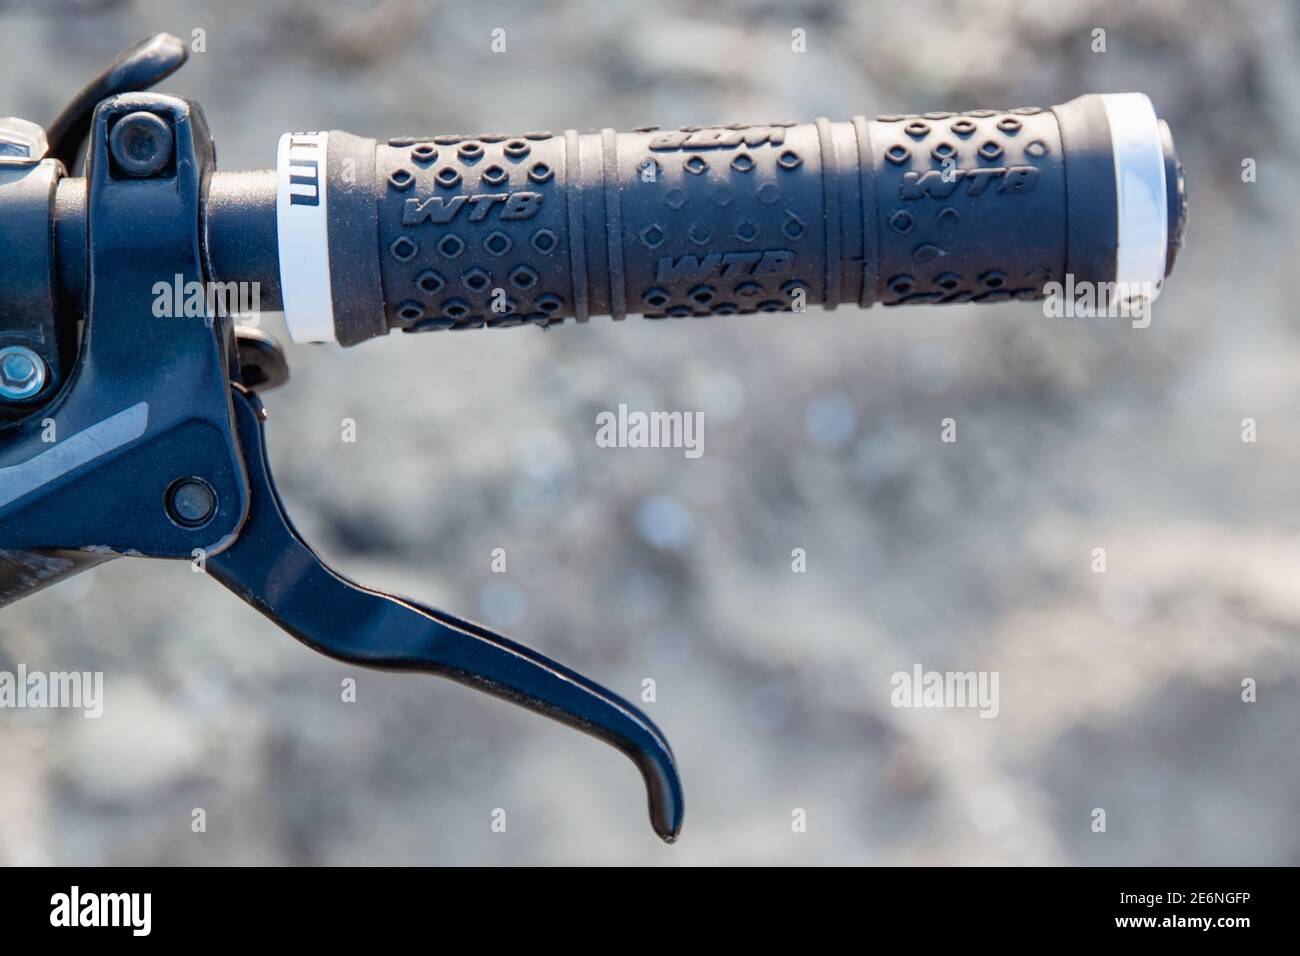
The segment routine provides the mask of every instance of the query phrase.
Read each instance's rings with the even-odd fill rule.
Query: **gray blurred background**
[[[1300,22],[1292,0],[779,2],[284,0],[0,3],[0,111],[44,121],[117,50],[154,31],[206,31],[206,49],[164,88],[202,101],[226,169],[271,167],[281,131],[340,127],[364,135],[723,122],[1058,103],[1084,92],[1146,91],[1172,127],[1192,189],[1189,242],[1146,331],[1115,321],[1047,319],[1034,304],[615,323],[376,340],[352,350],[290,346],[293,382],[268,396],[272,461],[290,513],[323,555],[352,577],[485,621],[636,699],[647,676],[659,691],[647,709],[673,742],[687,787],[687,826],[677,847],[661,846],[647,826],[640,777],[621,755],[582,735],[443,680],[357,671],[315,655],[184,564],[119,560],[7,609],[0,621],[0,668],[104,670],[106,714],[97,722],[70,711],[0,711],[0,862],[240,864],[616,863],[1300,864],[1300,526],[1295,475],[1300,453],[1300,333],[1294,157],[1300,146]],[[891,708],[890,675],[915,665],[1000,672],[1001,715]],[[618,405],[705,412],[705,454],[597,448],[594,416]],[[944,417],[958,419],[958,444],[939,443]],[[341,703],[340,680],[357,678],[359,701]],[[341,419],[357,420],[357,444],[340,443]],[[495,27],[507,29],[507,54],[488,50]],[[806,548],[807,573],[791,573],[791,549]],[[1107,809],[1107,833],[1091,832],[1092,808]],[[1258,161],[1258,183],[1241,182],[1243,158]],[[807,30],[807,53],[790,52],[793,28]],[[1240,701],[1245,677],[1258,681],[1258,703]],[[190,832],[194,807],[207,811],[207,833]],[[1095,27],[1107,29],[1107,53],[1090,51]],[[507,574],[489,568],[496,547],[507,549]],[[791,832],[793,809],[807,811],[807,833]],[[493,809],[507,810],[507,832],[491,832]],[[1096,547],[1106,548],[1108,572],[1091,572]],[[1246,417],[1257,421],[1258,442],[1240,440]]]

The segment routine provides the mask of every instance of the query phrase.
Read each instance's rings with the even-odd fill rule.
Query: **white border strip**
[[[1152,300],[1159,294],[1165,273],[1168,225],[1164,157],[1158,120],[1150,99],[1142,93],[1102,94],[1111,136],[1117,195],[1118,221],[1116,283],[1127,283],[1129,288],[1148,288]]]
[[[326,165],[328,132],[282,134],[277,148],[277,218],[279,265],[285,320],[291,338],[295,343],[336,341],[334,322],[328,238],[328,203]]]

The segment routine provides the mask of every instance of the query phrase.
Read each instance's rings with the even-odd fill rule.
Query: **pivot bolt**
[[[36,396],[45,386],[47,375],[46,366],[40,356],[30,349],[22,346],[12,346],[0,350],[0,398],[9,401],[23,401]]]
[[[173,482],[166,495],[166,506],[168,515],[173,522],[185,528],[197,528],[207,523],[215,512],[217,501],[216,493],[207,482],[199,478],[187,477]]]
[[[152,113],[141,111],[126,115],[117,121],[109,135],[109,145],[113,160],[126,175],[137,178],[145,178],[155,175],[166,167],[171,159],[173,148],[173,136],[171,128],[163,119]]]

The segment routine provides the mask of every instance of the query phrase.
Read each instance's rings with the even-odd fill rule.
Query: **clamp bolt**
[[[8,401],[23,401],[35,396],[45,387],[47,376],[46,366],[40,356],[30,349],[22,346],[12,346],[0,350],[0,399]]]
[[[126,175],[137,178],[145,178],[155,175],[168,165],[173,151],[173,135],[170,126],[158,116],[149,112],[139,111],[127,115],[118,120],[109,135],[109,145],[113,160]]]

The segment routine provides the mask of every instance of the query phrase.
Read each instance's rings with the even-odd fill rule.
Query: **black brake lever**
[[[232,545],[206,560],[207,571],[228,589],[314,650],[343,661],[378,669],[426,672],[444,676],[528,708],[609,743],[631,758],[645,778],[652,827],[668,843],[674,842],[681,828],[684,808],[682,789],[671,748],[658,728],[633,705],[577,673],[488,629],[395,596],[360,586],[327,567],[298,534],[284,511],[270,473],[265,450],[262,405],[254,393],[235,387],[236,430],[249,476],[250,502],[248,517]]]

